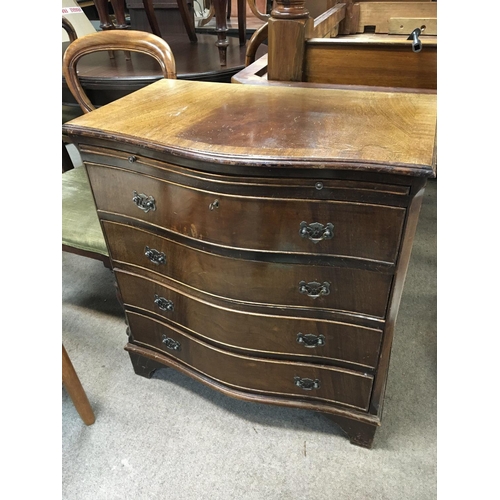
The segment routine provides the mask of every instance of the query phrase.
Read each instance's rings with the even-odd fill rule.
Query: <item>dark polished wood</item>
[[[173,34],[185,34],[191,42],[197,42],[197,37],[194,22],[194,15],[191,1],[183,0],[162,1],[148,0],[119,0],[124,5],[126,2],[130,18],[130,28],[135,30],[151,32],[160,37],[170,36]]]
[[[103,211],[140,219],[186,236],[225,246],[275,252],[325,254],[343,258],[365,259],[380,263],[395,264],[405,216],[405,206],[387,206],[383,204],[384,195],[377,196],[377,188],[391,190],[390,186],[372,185],[342,181],[324,181],[321,190],[316,189],[311,181],[308,186],[298,186],[292,191],[288,182],[282,182],[268,186],[259,178],[249,180],[243,190],[228,177],[225,184],[199,181],[192,188],[193,179],[187,176],[172,176],[172,182],[163,180],[161,171],[157,171],[158,178],[149,177],[115,169],[89,165],[87,171],[92,183],[97,204]],[[177,200],[173,203],[157,204],[154,211],[143,212],[130,199],[113,196],[117,191],[125,193],[140,192],[159,200]],[[331,238],[318,241],[300,235],[301,223],[321,222],[333,225]],[[116,156],[110,151],[108,157],[102,157],[98,160],[107,164],[116,163]],[[405,204],[409,187],[401,186],[400,205]],[[238,231],[220,231],[221,227],[238,227]],[[367,203],[367,191],[372,191],[373,203]],[[342,201],[330,201],[329,197],[342,198]],[[256,204],[255,192],[261,194]],[[398,203],[398,196],[394,194],[393,199]]]
[[[156,361],[152,359],[138,354],[133,352],[129,352],[130,359],[135,373],[148,379],[152,377],[154,373],[157,369],[165,368],[165,364]]]
[[[127,316],[132,333],[130,339],[131,343],[160,351],[175,358],[190,368],[198,371],[229,386],[252,392],[286,395],[309,399],[327,401],[364,411],[368,408],[373,376],[360,372],[329,366],[296,362],[292,364],[287,362],[240,355],[219,349],[183,333],[176,329],[156,320],[134,312],[128,312]],[[315,391],[307,391],[293,383],[295,376],[320,381],[320,387]]]
[[[76,40],[78,36],[74,27],[71,23],[72,22],[68,21],[63,15],[62,20],[62,27],[66,32],[68,35],[69,41],[70,43],[75,40]]]
[[[331,320],[312,319],[301,316],[302,311],[298,311],[294,317],[258,313],[235,305],[224,298],[217,305],[208,295],[191,290],[187,293],[178,289],[174,282],[167,283],[158,279],[154,280],[120,269],[115,269],[115,276],[120,288],[125,294],[122,299],[126,307],[150,312],[165,322],[192,334],[196,334],[206,341],[215,342],[217,346],[237,352],[281,359],[297,360],[307,362],[316,361],[325,364],[335,364],[356,369],[372,370],[377,366],[382,333],[380,328],[368,327]],[[316,345],[298,341],[304,335],[313,335],[317,340],[324,336],[322,343]],[[172,303],[172,310],[160,307],[160,298]],[[268,329],[269,321],[273,321],[273,329]],[[207,324],[206,318],[211,318]]]
[[[371,447],[381,414],[395,324],[426,179],[434,174],[436,117],[436,94],[373,92],[223,84],[174,80],[162,80],[64,125],[64,130],[77,145],[86,165],[130,328],[127,348],[137,373],[148,376],[161,366],[172,367],[230,396],[246,400],[320,411],[329,414],[356,445]],[[305,231],[302,222],[321,225]]]
[[[258,256],[252,253],[239,259],[231,258],[218,254],[217,248],[208,253],[130,226],[103,221],[103,225],[114,261],[129,263],[170,277],[198,290],[205,290],[209,293],[239,301],[271,304],[282,307],[319,308],[326,310],[342,310],[354,315],[359,314],[382,318],[386,311],[393,275],[372,270],[357,269],[353,267],[334,266],[326,262],[322,265],[303,265],[296,263],[279,262],[279,256],[275,257],[273,262],[257,261]],[[329,284],[329,293],[315,298],[300,291],[300,282],[310,283]],[[172,257],[159,266],[145,256],[145,246]],[[241,270],[244,263],[248,273],[243,274]],[[227,282],[232,283],[232,287],[228,288]]]
[[[101,106],[133,92],[162,78],[162,73],[158,64],[153,60],[145,55],[132,52],[128,62],[123,52],[115,51],[113,60],[106,52],[94,53],[84,56],[79,63],[79,79],[91,102],[97,106]],[[240,45],[235,37],[228,37],[229,47],[227,54],[226,66],[220,67],[218,51],[214,44],[214,36],[200,34],[197,43],[192,43],[183,35],[165,37],[175,57],[177,75],[177,79],[229,83],[233,75],[243,69],[245,65],[245,47]],[[62,103],[75,104],[75,100],[69,91],[63,76],[62,81]],[[267,52],[267,46],[261,46],[257,55],[259,57]],[[62,48],[63,55],[69,44],[63,41]]]

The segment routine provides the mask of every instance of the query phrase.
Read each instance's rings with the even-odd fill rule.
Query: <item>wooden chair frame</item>
[[[63,58],[63,74],[69,89],[85,114],[95,109],[94,105],[89,100],[79,80],[76,69],[79,60],[84,56],[93,52],[102,51],[114,51],[119,50],[143,53],[152,57],[158,62],[165,78],[176,79],[175,59],[167,42],[153,34],[132,30],[111,30],[89,34],[76,40],[68,46]]]

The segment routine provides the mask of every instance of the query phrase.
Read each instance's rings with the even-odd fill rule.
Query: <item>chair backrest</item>
[[[119,50],[143,53],[152,57],[158,62],[165,78],[176,79],[175,59],[168,43],[156,35],[142,31],[128,30],[111,30],[92,33],[75,40],[67,48],[63,58],[63,74],[69,89],[83,111],[87,113],[95,109],[93,105],[88,98],[78,78],[77,69],[78,61],[84,56],[94,52]]]
[[[62,18],[62,27],[66,32],[69,38],[69,41],[72,42],[78,38],[77,32],[71,22],[67,20],[63,15]]]

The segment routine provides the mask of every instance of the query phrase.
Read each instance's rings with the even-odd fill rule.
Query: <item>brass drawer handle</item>
[[[324,335],[304,334],[299,332],[296,339],[297,343],[302,344],[307,348],[311,348],[323,346],[325,345],[325,339]]]
[[[333,231],[334,227],[332,223],[327,223],[326,225],[316,222],[308,224],[307,222],[303,221],[300,224],[300,228],[299,233],[302,238],[307,238],[315,244],[323,240],[329,239],[333,238]]]
[[[144,194],[140,194],[136,191],[133,191],[133,196],[132,200],[135,204],[135,205],[146,213],[150,211],[155,211],[156,209],[155,199],[152,196],[148,196]]]
[[[166,262],[166,258],[165,254],[154,249],[150,249],[147,245],[145,248],[145,256],[152,262],[158,265],[167,263]]]
[[[299,293],[305,294],[314,299],[323,296],[329,295],[330,291],[330,283],[326,282],[322,284],[315,282],[311,282],[307,283],[304,281],[299,282]]]
[[[167,348],[171,350],[177,350],[177,351],[181,350],[181,343],[163,334],[162,339],[162,343],[164,343]]]
[[[172,301],[159,296],[160,295],[156,294],[154,296],[154,302],[158,307],[160,309],[164,311],[174,311],[174,304]]]
[[[302,377],[295,376],[294,379],[294,384],[304,390],[308,390],[319,389],[320,387],[320,380],[318,379],[300,378]]]

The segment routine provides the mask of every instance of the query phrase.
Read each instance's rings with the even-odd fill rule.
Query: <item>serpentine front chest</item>
[[[126,346],[136,373],[149,376],[161,366],[170,366],[226,394],[246,400],[315,410],[329,414],[355,444],[370,447],[380,421],[394,329],[426,179],[433,175],[436,110],[436,95],[254,86],[163,80],[66,124],[64,129],[78,147],[84,160],[127,318],[129,339]]]

